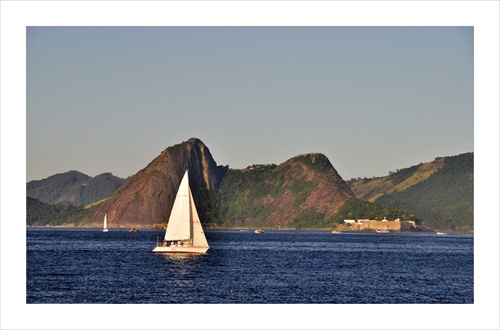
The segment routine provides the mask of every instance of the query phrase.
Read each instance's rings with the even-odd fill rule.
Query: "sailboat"
[[[189,186],[188,171],[186,170],[179,187],[167,225],[164,241],[161,247],[157,241],[157,246],[151,251],[157,253],[205,253],[209,248],[196,208],[191,191]]]
[[[103,232],[108,232],[107,223],[106,213],[104,217]]]

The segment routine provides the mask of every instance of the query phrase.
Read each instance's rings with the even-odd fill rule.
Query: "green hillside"
[[[440,230],[472,231],[474,222],[473,211],[473,185],[474,181],[473,168],[473,152],[455,156],[438,158],[434,161],[398,171],[382,178],[349,180],[348,184],[358,197],[384,205],[405,210],[413,214],[428,226]]]
[[[52,226],[63,225],[70,226],[75,225],[77,226],[85,222],[86,220],[95,209],[93,208],[85,208],[68,205],[49,205],[31,197],[27,197],[27,212],[26,225],[31,226],[43,226],[47,225]]]
[[[222,182],[220,188],[210,196],[211,204],[215,206],[210,214],[210,221],[213,225],[231,228],[238,227],[252,227],[308,229],[335,228],[347,218],[360,218],[383,219],[384,216],[396,218],[410,218],[409,214],[392,208],[361,200],[355,197],[324,155],[319,155],[313,158],[309,155],[296,157],[278,166],[274,164],[268,165],[253,165],[244,170],[230,170]]]

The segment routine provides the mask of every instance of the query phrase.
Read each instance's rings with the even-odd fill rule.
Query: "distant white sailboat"
[[[152,252],[159,253],[205,253],[209,248],[195,205],[191,191],[189,186],[188,171],[186,171],[181,181],[180,185],[169,219],[165,235],[164,241],[162,245],[157,244]]]
[[[103,232],[108,232],[107,224],[107,220],[106,213],[104,217]]]

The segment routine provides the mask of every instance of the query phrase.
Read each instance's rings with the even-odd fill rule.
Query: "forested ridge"
[[[399,170],[385,177],[379,178],[349,180],[349,184],[358,197],[384,205],[408,211],[416,215],[417,220],[425,222],[429,227],[442,230],[472,231],[474,222],[473,203],[474,174],[473,170],[474,160],[473,153],[467,153],[449,157],[440,157],[431,162],[414,166],[407,169]],[[394,189],[403,181],[416,183]],[[373,190],[371,186],[376,182],[377,190]]]
[[[259,227],[289,229],[306,229],[335,228],[347,218],[363,218],[382,219],[384,216],[398,218],[410,217],[410,215],[395,209],[358,199],[350,192],[347,186],[343,181],[327,180],[321,175],[323,171],[328,171],[334,169],[324,155],[316,155],[316,161],[312,162],[310,156],[303,156],[295,158],[279,166],[274,164],[264,165],[252,165],[243,170],[230,170],[222,182],[220,189],[210,195],[209,201],[216,206],[210,217],[211,224],[223,227],[239,227],[243,228]],[[326,181],[330,187],[334,186],[336,190],[328,190],[332,203],[322,207],[314,200],[310,200],[311,195],[318,194],[318,190],[324,189]],[[334,197],[332,191],[341,191],[342,200],[337,206],[333,206]],[[316,180],[306,180],[312,172],[316,171]],[[307,170],[301,172],[293,167],[301,167],[305,165]],[[282,208],[278,205],[287,205]]]
[[[62,205],[52,205],[44,203],[34,198],[27,197],[27,211],[26,226],[58,226],[62,225],[67,226],[77,226],[85,222],[86,219],[95,209],[80,207],[82,206]]]
[[[43,196],[44,200],[27,199],[27,225],[52,225],[73,224],[77,226],[101,226],[104,213],[108,214],[108,224],[112,227],[138,226],[148,228],[166,224],[180,178],[187,168],[190,174],[190,183],[202,223],[208,228],[252,228],[257,227],[291,229],[320,229],[335,228],[346,219],[391,219],[412,220],[435,229],[469,231],[473,230],[473,153],[449,157],[439,157],[433,161],[397,170],[384,177],[343,180],[325,155],[314,153],[296,156],[281,164],[255,164],[244,169],[231,169],[227,166],[217,166],[208,149],[199,139],[193,138],[186,142],[167,148],[153,161],[131,178],[121,179],[107,173],[92,178],[76,171],[55,175],[46,179],[27,183],[28,197]],[[98,202],[94,207],[82,207]]]

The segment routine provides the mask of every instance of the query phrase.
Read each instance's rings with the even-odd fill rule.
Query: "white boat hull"
[[[103,232],[108,232],[108,229],[103,229]]]
[[[195,253],[202,254],[206,253],[209,248],[210,247],[189,246],[169,246],[165,247],[161,246],[156,246],[152,251],[152,252],[157,253]]]

